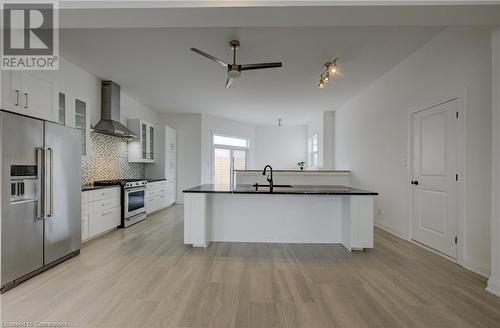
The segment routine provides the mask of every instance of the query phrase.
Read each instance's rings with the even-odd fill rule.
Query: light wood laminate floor
[[[182,206],[175,206],[150,216],[147,220],[125,230],[117,230],[84,245],[80,255],[26,282],[2,295],[2,318],[4,322],[23,321],[66,322],[72,327],[320,327],[500,327],[500,299],[484,291],[485,279],[417,246],[376,229],[375,248],[369,251],[349,253],[341,246],[333,245],[214,243],[206,250],[183,246]]]

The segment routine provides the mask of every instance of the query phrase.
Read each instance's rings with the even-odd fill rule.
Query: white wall
[[[178,130],[177,131],[177,203],[183,203],[183,197],[182,190],[199,185],[201,181],[201,126],[202,118],[201,114],[160,114],[156,125],[167,125]]]
[[[247,162],[247,168],[254,168],[255,162],[255,125],[244,123],[226,119],[208,115],[202,115],[201,128],[201,183],[212,183],[212,162],[213,158],[212,147],[212,138],[213,134],[220,134],[228,136],[240,137],[249,139],[249,146]]]
[[[312,120],[307,124],[307,137],[308,139],[312,137],[317,134],[318,136],[318,168],[322,168],[324,164],[324,136],[323,117],[323,113],[318,114],[314,116]],[[305,159],[308,161],[308,158]]]
[[[144,105],[138,102],[134,99],[130,97],[122,90],[121,95],[121,115],[120,119],[121,123],[127,126],[127,119],[135,119],[139,118],[151,123],[155,125],[160,115],[155,111]]]
[[[447,28],[442,32],[338,110],[335,116],[335,167],[340,168],[349,168],[353,171],[352,182],[356,186],[380,192],[376,205],[382,212],[375,220],[378,225],[403,237],[409,237],[409,172],[405,164],[408,154],[408,128],[409,112],[464,94],[466,89],[467,107],[467,121],[465,213],[463,265],[484,275],[488,275],[490,270],[490,189],[491,147],[491,72],[490,32],[485,28]]]
[[[488,281],[488,290],[500,296],[500,202],[498,201],[500,198],[500,27],[492,33],[492,100],[492,127],[493,131],[492,136],[492,184],[491,203],[492,207],[491,220],[491,275]]]
[[[331,169],[335,168],[334,158],[335,156],[335,138],[334,134],[335,128],[335,111],[328,111],[323,113],[323,122],[324,140],[324,144],[323,148],[324,154],[323,159],[324,157],[323,167],[326,169]],[[338,169],[344,169],[343,167]]]
[[[297,168],[296,163],[300,161],[307,161],[307,126],[303,126],[284,126],[280,127],[274,126],[257,126],[255,130],[256,145],[255,146],[255,168],[262,168],[269,163],[274,169],[290,169]]]

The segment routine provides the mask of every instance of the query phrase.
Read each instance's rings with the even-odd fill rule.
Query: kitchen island
[[[348,251],[373,247],[374,198],[378,193],[344,186],[307,185],[274,187],[272,191],[267,187],[261,187],[257,190],[253,185],[221,186],[207,184],[184,190],[184,243],[198,247],[207,247],[211,241],[222,242],[302,243],[317,243],[342,244]]]

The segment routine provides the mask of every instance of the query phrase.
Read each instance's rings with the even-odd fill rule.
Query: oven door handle
[[[144,187],[137,187],[135,188],[131,188],[123,190],[127,193],[127,194],[131,192],[142,191],[142,190],[146,191],[146,188]]]

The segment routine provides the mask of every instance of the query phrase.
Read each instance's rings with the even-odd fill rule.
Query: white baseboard
[[[379,222],[375,222],[374,225],[379,228],[395,236],[404,240],[409,240],[409,236],[402,233],[391,228],[390,228],[384,224]]]
[[[487,285],[486,290],[493,294],[500,297],[500,281],[499,279],[495,279],[491,277],[490,277]]]
[[[460,265],[469,270],[477,274],[486,278],[488,278],[490,274],[490,270],[482,263],[480,263],[472,259],[468,258],[464,258],[462,262],[463,263],[459,263]]]
[[[407,236],[384,225],[379,222],[376,222],[375,226],[401,239],[412,242],[414,244],[429,251],[450,261],[454,262],[468,270],[473,272],[483,277],[488,278],[489,276],[489,270],[482,264],[470,259],[465,259],[460,263],[454,259],[451,258],[428,247],[422,244],[413,241]]]

